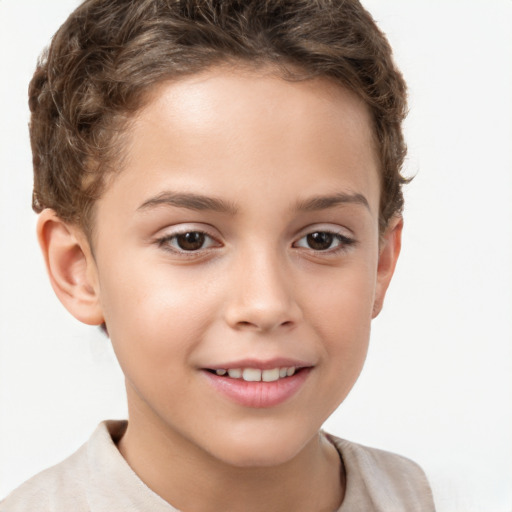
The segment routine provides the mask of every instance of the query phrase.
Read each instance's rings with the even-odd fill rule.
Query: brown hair
[[[393,61],[391,48],[369,14],[357,0],[86,0],[70,16],[55,35],[49,48],[41,57],[29,88],[29,102],[31,113],[30,133],[33,153],[34,177],[33,207],[36,212],[52,207],[63,220],[79,224],[90,234],[92,206],[103,190],[107,173],[118,166],[123,129],[130,118],[142,105],[150,88],[160,82],[200,71],[222,62],[275,66],[285,79],[304,79],[321,76],[333,79],[362,98],[372,113],[376,145],[381,164],[380,229],[384,229],[393,214],[400,212],[403,206],[402,184],[407,181],[400,173],[406,150],[400,125],[406,114],[406,86]]]

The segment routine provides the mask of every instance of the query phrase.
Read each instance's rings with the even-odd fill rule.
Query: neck
[[[128,427],[118,446],[121,453],[138,476],[150,489],[179,510],[193,510],[199,512],[211,512],[221,510],[232,510],[282,512],[293,510],[299,512],[323,511],[330,512],[338,509],[343,499],[345,484],[344,471],[338,454],[334,446],[320,433],[314,436],[293,459],[279,465],[260,467],[239,467],[228,464],[210,455],[175,432],[167,431],[153,421],[130,414]]]

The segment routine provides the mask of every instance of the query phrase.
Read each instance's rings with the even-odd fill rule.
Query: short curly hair
[[[101,195],[109,173],[120,167],[122,133],[127,123],[148,98],[148,93],[156,84],[199,72],[217,64],[230,63],[254,66],[274,65],[284,79],[303,80],[315,77],[328,77],[362,98],[372,115],[375,140],[381,168],[381,191],[379,221],[381,232],[394,214],[402,212],[403,204],[402,184],[409,181],[400,174],[406,152],[401,123],[406,115],[406,85],[393,60],[391,47],[371,16],[357,0],[86,0],[70,16],[53,37],[51,44],[40,58],[29,87],[30,129],[34,170],[33,209],[37,212],[50,207],[64,220],[79,225],[90,233],[94,203]]]

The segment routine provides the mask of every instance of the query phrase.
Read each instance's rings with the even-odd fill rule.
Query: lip
[[[218,364],[217,363],[203,368],[214,369],[221,369],[250,368],[257,368],[263,370],[285,367],[308,368],[314,366],[313,364],[295,359],[287,358],[274,358],[266,360],[259,360],[251,358],[227,362],[222,362]]]
[[[219,393],[233,402],[244,407],[261,409],[275,407],[287,401],[300,391],[307,379],[313,367],[284,359],[277,364],[277,360],[264,364],[248,360],[237,362],[233,364],[216,366],[213,368],[251,368],[270,369],[278,367],[295,366],[300,369],[292,376],[270,382],[248,382],[241,379],[235,379],[214,374],[205,369],[201,370],[208,383]]]

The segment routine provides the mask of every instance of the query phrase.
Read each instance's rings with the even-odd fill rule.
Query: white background
[[[439,512],[512,512],[512,11],[512,0],[365,0],[365,4],[388,35],[410,87],[410,114],[406,127],[410,153],[406,166],[407,174],[417,176],[406,192],[406,225],[402,257],[383,314],[376,321],[367,366],[350,396],[326,425],[327,430],[349,439],[401,453],[419,462],[429,474]],[[101,419],[126,416],[122,376],[106,340],[96,329],[78,324],[53,297],[34,237],[35,216],[31,211],[31,157],[27,133],[26,89],[40,51],[76,4],[75,0],[0,0],[0,497],[39,470],[61,460],[84,442]]]

